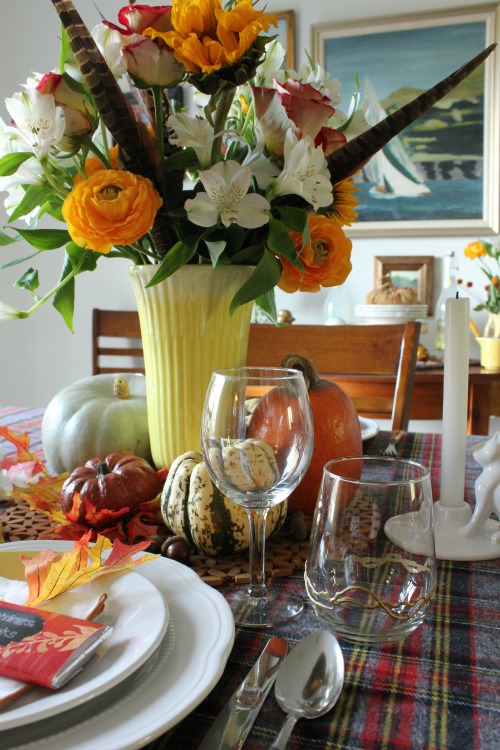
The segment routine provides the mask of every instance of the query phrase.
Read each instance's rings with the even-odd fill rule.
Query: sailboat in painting
[[[431,193],[429,188],[419,175],[408,155],[400,138],[396,136],[372,157],[364,171],[368,180],[375,183],[369,191],[372,196],[381,198],[414,197],[427,195]],[[366,79],[365,90],[368,103],[367,117],[371,124],[375,124],[387,116],[370,82]]]

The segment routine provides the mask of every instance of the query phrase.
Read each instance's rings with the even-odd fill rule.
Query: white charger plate
[[[99,618],[100,622],[113,627],[113,633],[98,650],[82,671],[64,687],[57,691],[51,691],[36,687],[0,711],[0,733],[54,716],[91,700],[118,684],[141,666],[157,648],[165,635],[169,619],[168,608],[162,595],[152,583],[135,572],[131,571],[122,576],[103,577],[63,595],[67,601],[73,598],[78,599],[78,611],[73,607],[68,607],[72,614],[81,617],[94,606],[100,595],[105,592],[108,596],[103,614]],[[0,546],[0,569],[2,577],[18,579],[19,554],[48,548],[60,551],[59,542],[27,542],[7,543]],[[69,542],[62,551],[73,547]]]
[[[168,603],[171,624],[175,631],[175,645],[170,649],[168,632],[159,649],[144,667],[129,679],[90,703],[61,715],[57,722],[61,731],[56,731],[56,722],[49,720],[21,729],[0,733],[0,747],[4,750],[94,750],[137,750],[174,726],[197,706],[217,683],[222,675],[234,641],[234,620],[226,600],[218,591],[203,583],[196,573],[185,566],[164,558],[159,558],[138,568],[138,575],[148,580],[157,588]],[[71,545],[65,542],[50,542],[50,546],[57,551],[68,549]],[[38,542],[39,548],[46,548],[47,542]],[[28,545],[21,543],[10,543],[10,547]]]
[[[375,420],[369,419],[363,417],[359,417],[359,419],[361,430],[361,436],[363,441],[367,440],[377,435],[380,430],[379,424]]]

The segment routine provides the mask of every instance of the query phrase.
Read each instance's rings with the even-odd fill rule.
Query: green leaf
[[[58,290],[53,299],[52,303],[54,307],[61,315],[69,330],[73,333],[74,298],[75,294],[75,281],[72,277],[65,285]]]
[[[12,237],[10,237],[0,230],[0,246],[6,246],[15,242],[19,241],[19,237],[10,238]]]
[[[284,206],[279,206],[278,209],[281,220],[288,230],[294,231],[302,234],[307,227],[308,229],[308,212],[304,209],[296,207]]]
[[[51,192],[47,186],[41,185],[30,185],[27,189],[23,198],[11,215],[9,221],[12,222],[28,214],[47,200]]]
[[[71,241],[66,245],[66,251],[71,263],[72,267],[73,268],[80,263],[83,256],[83,261],[78,274],[89,271],[94,271],[96,268],[98,260],[102,257],[108,257],[104,254],[100,253],[80,247]]]
[[[188,167],[201,167],[196,153],[192,147],[188,147],[175,153],[164,160],[164,170],[168,172],[184,169]]]
[[[39,287],[39,282],[38,271],[30,267],[21,277],[18,281],[15,282],[15,286],[26,289],[28,291],[36,298],[35,290]]]
[[[153,286],[167,278],[180,268],[188,263],[192,259],[196,252],[200,237],[196,236],[182,241],[178,241],[169,251],[161,263],[157,271],[151,280],[147,285],[147,287]]]
[[[271,217],[269,223],[269,232],[267,244],[270,250],[283,256],[300,270],[304,269],[297,255],[295,245],[283,223]]]
[[[274,289],[280,278],[281,274],[281,265],[275,255],[266,249],[263,255],[250,277],[243,285],[234,296],[230,306],[231,315],[239,306],[263,296],[267,293]]]
[[[205,243],[209,251],[211,261],[213,266],[215,267],[220,257],[223,253],[226,247],[226,242],[222,240],[220,241],[213,241],[205,240]]]
[[[33,157],[33,154],[28,152],[15,152],[17,153],[8,154],[0,158],[0,176],[9,176],[16,173],[19,166],[29,159]]]
[[[51,250],[61,247],[70,241],[70,236],[67,230],[49,229],[36,229],[32,230],[28,229],[17,229],[18,233],[31,245],[40,251]]]
[[[265,315],[272,323],[277,324],[277,310],[276,305],[275,294],[274,289],[266,292],[266,294],[256,298],[255,302]]]

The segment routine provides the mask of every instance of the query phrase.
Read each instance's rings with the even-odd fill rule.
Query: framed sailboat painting
[[[444,78],[496,40],[499,46],[485,63],[455,89],[374,156],[356,177],[359,203],[357,223],[348,230],[353,235],[493,234],[500,230],[500,87],[498,77],[500,66],[500,4],[452,11],[367,20],[358,23],[324,24],[312,26],[312,58],[318,60],[332,78],[342,81],[341,100],[337,107],[348,114],[354,95],[361,97],[369,125],[374,124]]]

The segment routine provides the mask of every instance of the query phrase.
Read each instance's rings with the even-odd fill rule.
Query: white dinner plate
[[[143,668],[130,678],[96,700],[60,716],[57,723],[49,720],[24,728],[0,734],[0,747],[4,750],[95,750],[137,750],[175,725],[200,703],[220,679],[234,642],[234,619],[227,603],[220,593],[203,582],[193,570],[172,560],[159,558],[138,568],[139,575],[156,586],[168,603],[170,620],[175,632],[175,643],[170,653],[168,632],[159,649]],[[70,548],[66,542],[51,542],[50,547],[58,551]],[[11,543],[11,547],[24,543]],[[47,543],[37,542],[46,547]]]
[[[363,441],[367,440],[377,435],[380,430],[380,426],[375,420],[359,417],[360,424],[361,428],[361,435]]]
[[[35,687],[0,711],[0,732],[33,723],[66,711],[92,699],[115,686],[140,667],[158,647],[166,631],[168,623],[168,610],[163,597],[154,585],[135,572],[130,571],[121,576],[103,577],[61,596],[87,601],[85,609],[89,611],[104,591],[108,596],[104,611],[99,618],[100,622],[113,627],[113,632],[79,674],[57,692]],[[59,551],[58,542],[28,542],[7,543],[0,546],[0,569],[2,577],[19,579],[19,553],[50,548]],[[74,546],[70,543],[63,549],[70,549]],[[71,608],[71,612],[76,614],[75,609]]]

